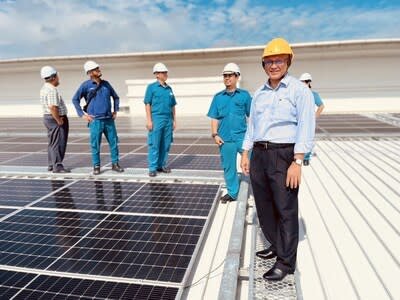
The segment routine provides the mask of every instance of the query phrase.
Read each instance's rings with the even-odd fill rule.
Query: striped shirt
[[[43,85],[43,86],[40,91],[40,102],[41,100],[43,114],[51,114],[51,112],[49,106],[53,105],[58,107],[58,111],[60,116],[64,116],[67,115],[67,108],[63,100],[56,87],[51,84],[47,82]]]
[[[250,111],[248,126],[243,144],[243,150],[251,150],[254,142],[261,141],[267,141],[275,143],[295,143],[294,153],[306,153],[311,151],[314,142],[315,128],[314,100],[311,91],[305,85],[295,78],[287,74],[275,89],[271,88],[268,83],[265,84],[255,92]]]

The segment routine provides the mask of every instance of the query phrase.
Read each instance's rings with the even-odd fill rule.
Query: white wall
[[[260,57],[264,46],[245,47],[175,51],[83,56],[38,58],[7,60],[0,61],[0,103],[1,107],[0,116],[15,115],[40,116],[39,93],[42,82],[39,76],[39,70],[43,65],[50,64],[59,69],[61,80],[60,91],[67,103],[70,103],[73,94],[81,82],[87,78],[83,70],[83,63],[88,59],[94,59],[101,65],[104,79],[109,80],[121,98],[121,106],[129,107],[133,115],[144,115],[143,99],[139,96],[144,86],[130,87],[131,83],[135,86],[140,81],[153,79],[152,66],[160,60],[169,67],[169,82],[177,95],[180,113],[187,115],[203,115],[209,104],[213,93],[217,90],[218,80],[224,65],[229,62],[235,62],[239,64],[242,72],[241,87],[247,89],[252,93],[267,79],[260,63]],[[313,88],[318,91],[327,104],[326,112],[382,111],[400,112],[400,81],[397,73],[400,68],[400,39],[394,40],[378,40],[292,44],[295,55],[290,71],[293,75],[298,76],[305,71],[311,73],[314,79]],[[70,106],[70,115],[75,115],[74,109]],[[206,82],[211,77],[217,78],[212,82]],[[180,94],[182,89],[186,89],[186,93]],[[193,95],[187,94],[192,89]],[[195,92],[200,90],[202,96]]]

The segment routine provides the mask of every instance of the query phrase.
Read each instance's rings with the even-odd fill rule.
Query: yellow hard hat
[[[285,39],[281,38],[274,38],[268,43],[264,49],[263,55],[262,58],[275,55],[286,54],[290,55],[290,59],[292,59],[294,54],[293,53],[292,49],[289,44]]]

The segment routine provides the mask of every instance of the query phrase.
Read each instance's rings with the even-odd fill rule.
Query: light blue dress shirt
[[[311,151],[314,142],[315,128],[314,97],[310,90],[299,80],[287,74],[286,74],[277,87],[274,89],[269,86],[268,82],[258,89],[253,96],[248,126],[243,144],[243,150],[251,150],[255,141],[267,141],[275,143],[295,143],[294,153],[306,153]]]

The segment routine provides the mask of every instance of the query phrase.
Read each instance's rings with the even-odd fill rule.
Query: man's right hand
[[[152,121],[148,121],[147,120],[146,125],[147,130],[152,131],[153,127],[153,125]]]
[[[84,119],[88,122],[89,122],[93,121],[93,117],[87,114],[85,114],[81,117]]]
[[[220,145],[224,144],[224,142],[222,138],[220,136],[216,135],[214,138],[215,143],[219,146],[222,146]]]
[[[62,126],[64,123],[63,117],[59,117],[57,121],[56,119],[56,121],[59,126]]]
[[[248,155],[248,151],[244,151],[242,154],[241,158],[241,162],[240,165],[243,172],[246,176],[249,175],[250,167],[250,161]]]

